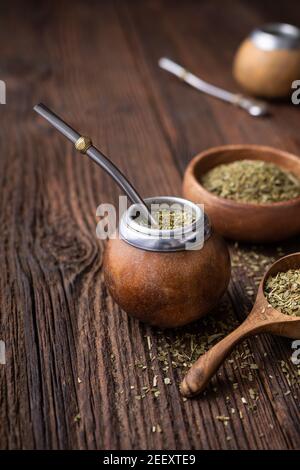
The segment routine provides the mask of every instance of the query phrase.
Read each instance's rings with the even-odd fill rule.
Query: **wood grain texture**
[[[183,373],[170,367],[171,385],[164,385],[161,363],[150,357],[145,335],[151,337],[153,354],[157,357],[160,334],[155,329],[142,325],[121,312],[106,291],[102,270],[103,243],[96,239],[96,207],[102,202],[117,202],[118,191],[113,182],[90,162],[77,155],[66,141],[33,113],[33,104],[42,101],[88,136],[120,166],[144,196],[180,194],[183,171],[192,157],[205,148],[226,143],[250,143],[270,145],[299,154],[300,144],[297,107],[278,103],[271,119],[255,120],[239,110],[200,94],[171,78],[156,66],[160,55],[168,55],[204,78],[224,87],[236,89],[231,74],[231,63],[237,45],[255,24],[280,18],[284,21],[300,23],[300,13],[297,1],[262,2],[230,1],[227,8],[220,8],[218,1],[186,2],[151,0],[136,2],[93,1],[55,2],[12,1],[1,4],[0,29],[1,58],[0,77],[7,84],[7,105],[1,106],[0,201],[0,337],[6,341],[6,366],[0,365],[0,447],[14,449],[269,449],[300,449],[299,414],[299,385],[293,384],[289,396],[283,393],[289,386],[279,362],[291,358],[291,341],[265,336],[246,343],[259,367],[252,385],[259,390],[258,412],[254,414],[244,406],[242,418],[237,416],[226,426],[214,417],[230,413],[230,406],[241,408],[241,396],[247,396],[249,386],[242,377],[243,370],[227,362],[216,382],[219,391],[191,401],[183,401],[177,388]],[[235,268],[226,301],[234,308],[236,318],[241,321],[250,309],[252,301],[244,289],[255,281],[241,268]],[[161,393],[156,400],[150,393],[142,400],[134,399],[143,386],[151,386],[155,374]],[[300,251],[299,239],[283,245],[284,252]],[[262,251],[274,259],[277,249],[270,247]],[[239,384],[239,391],[229,387],[229,377]],[[145,363],[146,369],[134,367],[135,362]],[[163,432],[152,432],[158,423]],[[239,256],[236,248],[231,246],[232,255]]]
[[[183,395],[187,397],[195,396],[205,389],[212,377],[223,363],[235,346],[244,339],[258,333],[270,333],[281,336],[289,337],[293,339],[300,339],[300,319],[296,316],[289,316],[282,313],[271,306],[266,297],[264,291],[264,287],[268,278],[278,273],[287,271],[290,269],[299,269],[300,263],[300,252],[280,258],[267,271],[262,280],[259,287],[255,302],[251,311],[242,323],[234,330],[230,334],[226,336],[207,352],[201,355],[188,371],[180,386],[180,390]]]

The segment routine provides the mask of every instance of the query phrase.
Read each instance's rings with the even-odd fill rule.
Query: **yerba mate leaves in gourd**
[[[193,211],[185,210],[173,210],[163,209],[152,213],[153,218],[157,223],[159,230],[171,230],[184,227],[192,224],[195,220],[194,216]],[[149,224],[143,219],[138,221],[139,225],[146,226]]]
[[[271,203],[289,200],[300,197],[300,180],[293,174],[284,170],[275,164],[262,161],[249,160],[245,159],[231,163],[217,166],[205,174],[201,177],[201,182],[205,189],[218,196],[236,201],[250,203]]]
[[[275,275],[268,278],[265,287],[265,294],[269,303],[283,314],[294,316],[300,316],[300,269],[292,269],[285,272],[280,272]]]

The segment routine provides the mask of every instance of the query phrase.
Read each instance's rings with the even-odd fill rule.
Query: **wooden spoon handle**
[[[180,386],[180,390],[183,396],[190,397],[194,396],[201,392],[207,385],[209,381],[232,350],[236,344],[246,337],[263,330],[264,328],[256,323],[246,319],[240,326],[213,347],[196,361],[189,370],[182,382]]]

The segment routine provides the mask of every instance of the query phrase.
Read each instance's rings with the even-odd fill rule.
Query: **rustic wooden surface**
[[[80,158],[66,141],[33,113],[32,106],[42,100],[89,136],[119,165],[144,195],[180,195],[182,174],[187,164],[196,153],[211,146],[229,143],[250,143],[271,145],[300,154],[299,111],[296,106],[280,103],[275,106],[273,117],[264,120],[254,119],[239,110],[200,94],[173,79],[157,67],[157,59],[163,54],[177,60],[206,79],[233,90],[237,89],[231,75],[231,65],[234,52],[241,39],[257,24],[276,19],[300,24],[299,1],[230,1],[221,6],[218,1],[178,2],[146,1],[140,2],[20,2],[8,1],[1,4],[0,29],[1,58],[0,77],[7,84],[7,105],[1,105],[0,202],[0,293],[0,338],[6,341],[6,365],[0,365],[0,447],[14,449],[76,449],[300,449],[299,384],[290,385],[279,361],[290,363],[291,341],[268,336],[250,339],[248,345],[259,367],[251,386],[243,378],[242,370],[227,363],[218,379],[218,393],[211,393],[193,400],[183,401],[177,388],[182,372],[170,368],[171,385],[162,384],[163,371],[156,359],[151,363],[145,336],[149,336],[156,352],[158,332],[131,319],[115,305],[105,289],[101,269],[104,244],[95,238],[96,208],[101,202],[115,202],[119,193],[113,182],[90,162]],[[244,288],[253,282],[241,269],[234,269],[227,300],[233,307],[238,321],[244,318],[253,302]],[[140,389],[153,381],[153,363],[161,394],[155,400],[151,393],[141,400],[135,399]],[[248,396],[249,386],[260,390],[256,413],[241,403],[241,396]],[[216,416],[230,414],[230,402],[243,411],[243,418],[236,412],[226,427]],[[300,251],[299,240],[284,243],[283,252]],[[239,389],[228,387],[228,374],[233,375]],[[143,370],[132,365],[140,360],[149,367]],[[271,257],[276,257],[276,247],[266,248]],[[151,430],[159,424],[161,432]]]

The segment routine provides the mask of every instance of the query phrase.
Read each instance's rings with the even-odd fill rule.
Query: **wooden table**
[[[216,1],[147,1],[141,2],[20,2],[8,1],[1,7],[0,28],[1,57],[0,77],[7,85],[7,105],[1,105],[0,214],[1,299],[1,338],[6,344],[6,365],[0,365],[0,448],[25,449],[292,449],[300,448],[299,417],[299,381],[296,367],[291,362],[291,340],[266,336],[254,338],[242,345],[221,370],[208,394],[185,402],[177,391],[182,369],[172,367],[168,356],[170,384],[164,382],[164,362],[158,361],[158,347],[168,334],[169,344],[174,340],[173,332],[161,333],[130,318],[113,302],[103,283],[102,262],[104,243],[96,238],[96,207],[103,202],[116,203],[119,193],[114,183],[89,161],[76,154],[71,145],[32,111],[34,103],[44,102],[84,133],[92,136],[96,144],[118,164],[145,197],[152,195],[180,195],[182,175],[190,159],[201,150],[225,143],[265,144],[300,154],[299,111],[296,106],[282,103],[275,105],[270,119],[253,119],[241,111],[190,89],[157,67],[158,57],[165,55],[177,60],[205,79],[228,89],[238,90],[231,76],[232,58],[237,45],[255,25],[277,19],[300,24],[298,1],[231,1],[225,6]],[[225,301],[239,322],[244,318],[252,304],[251,286],[255,289],[248,258],[256,257],[252,247],[230,245],[234,261],[232,281]],[[300,250],[299,239],[278,247],[256,248],[260,261],[266,253],[270,264],[279,254]],[[152,386],[155,374],[160,395],[145,391]],[[240,360],[252,353],[250,365],[245,366]],[[192,326],[205,334],[203,321]],[[228,426],[216,416],[230,416]],[[265,268],[264,262],[258,261],[260,277]],[[257,401],[251,398],[250,388],[259,394]],[[249,367],[253,374],[252,382],[248,381]]]

